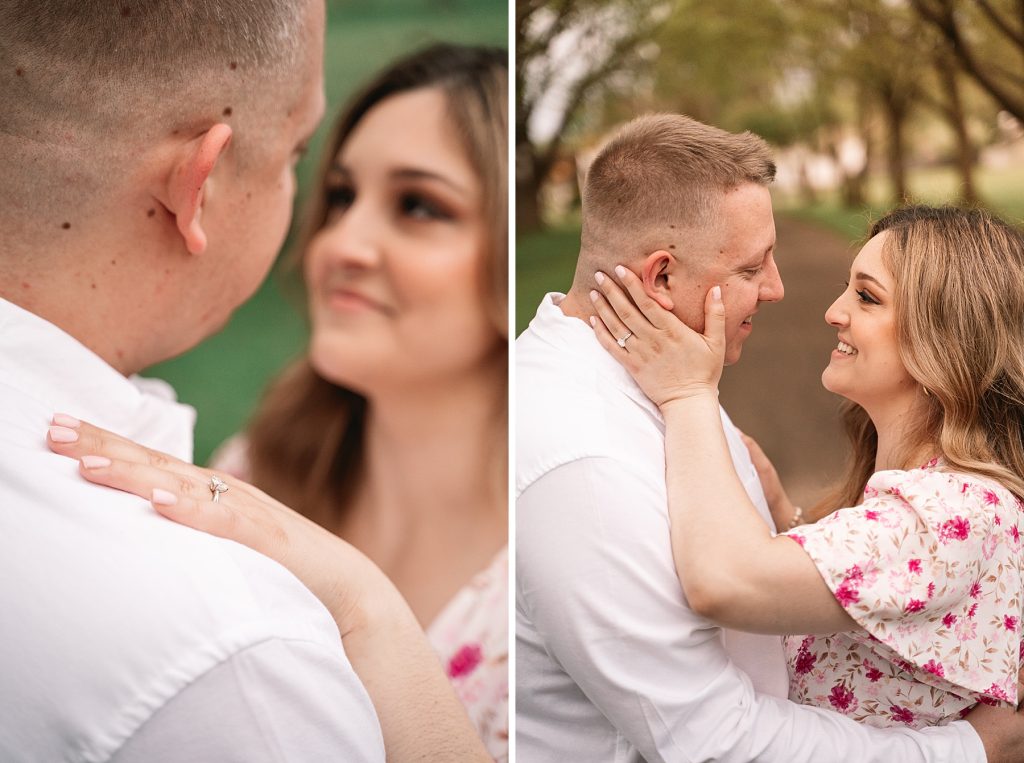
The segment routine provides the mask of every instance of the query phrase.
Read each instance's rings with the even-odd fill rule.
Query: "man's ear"
[[[669,287],[669,279],[677,277],[675,270],[677,266],[675,258],[668,252],[664,250],[658,250],[646,256],[641,265],[640,276],[643,283],[645,292],[663,308],[671,311],[674,307]]]
[[[218,123],[186,145],[168,180],[168,210],[176,219],[176,224],[190,254],[201,254],[206,249],[207,237],[201,223],[204,200],[209,188],[210,177],[217,162],[225,152],[232,136],[232,129],[226,124]]]

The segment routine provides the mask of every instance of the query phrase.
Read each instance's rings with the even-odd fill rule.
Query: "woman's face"
[[[883,232],[871,239],[858,254],[853,263],[847,288],[825,313],[825,320],[838,331],[838,342],[822,375],[822,382],[826,389],[856,402],[870,413],[882,406],[891,410],[910,405],[917,393],[917,385],[904,366],[899,354],[893,308],[895,281],[882,259],[882,248],[887,233]]]
[[[388,97],[366,114],[341,147],[327,182],[328,215],[324,226],[313,239],[304,261],[312,318],[311,363],[328,380],[366,394],[391,385],[423,387],[452,378],[480,364],[501,338],[486,316],[482,288],[487,221],[483,217],[483,188],[447,114],[446,96],[438,89],[421,89]]]

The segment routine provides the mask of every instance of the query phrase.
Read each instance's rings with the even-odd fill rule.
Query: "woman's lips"
[[[355,313],[369,311],[385,312],[385,307],[375,300],[356,291],[347,289],[336,289],[329,292],[327,296],[327,303],[330,308],[343,312]]]

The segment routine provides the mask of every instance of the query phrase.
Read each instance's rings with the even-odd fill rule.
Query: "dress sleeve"
[[[1024,529],[1020,502],[1005,489],[971,476],[925,469],[876,473],[868,483],[862,505],[838,510],[821,521],[787,533],[806,550],[838,601],[878,646],[890,652],[892,661],[926,684],[989,704],[1017,702],[1017,678],[1021,655],[1022,575],[1021,533]]]
[[[247,437],[243,434],[235,434],[219,446],[210,457],[210,468],[236,478],[246,481],[251,481],[252,477],[248,454],[249,442]]]

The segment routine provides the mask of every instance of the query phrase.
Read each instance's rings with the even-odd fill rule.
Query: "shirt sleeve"
[[[839,761],[880,763],[884,761],[985,761],[981,741],[967,723],[960,722],[922,732],[864,727],[838,714],[755,693],[749,679],[732,664],[722,647],[721,630],[688,609],[673,565],[664,499],[643,477],[632,474],[628,465],[609,458],[584,458],[554,469],[525,489],[517,504],[517,562],[518,598],[549,653],[589,699],[646,761],[757,761],[785,763]]]
[[[197,761],[217,761],[221,763],[283,763],[340,760],[360,762],[384,762],[383,740],[376,716],[367,694],[353,672],[345,668],[330,651],[315,643],[271,639],[239,652],[190,683],[152,715],[111,759],[113,763],[193,763]]]
[[[915,680],[975,701],[1015,703],[1021,643],[1022,565],[1016,502],[1009,493],[964,475],[923,469],[877,473],[867,484],[863,505],[836,511],[819,522],[789,533],[804,548],[839,602],[856,622],[891,655],[893,661],[914,675]]]

